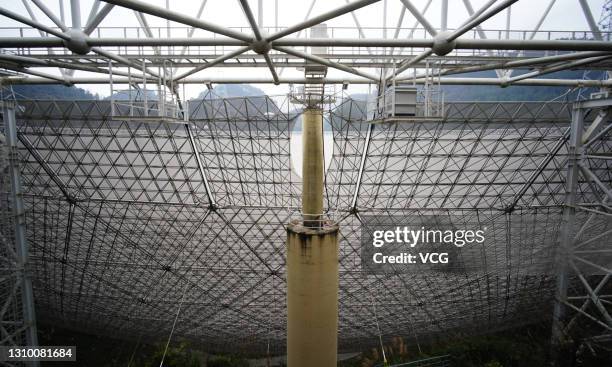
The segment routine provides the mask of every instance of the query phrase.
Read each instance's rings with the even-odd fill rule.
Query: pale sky
[[[589,29],[577,0],[557,0],[540,30],[565,32],[576,31],[585,31]],[[263,27],[276,27],[275,2],[278,2],[278,27],[286,27],[303,21],[312,0],[263,0]],[[367,27],[383,27],[383,9],[386,3],[387,9],[386,26],[392,28],[396,26],[402,5],[399,0],[384,0],[356,11],[355,15],[369,37],[383,37],[382,30]],[[208,0],[201,19],[228,27],[247,27],[249,26],[237,0]],[[522,0],[511,7],[511,30],[516,31],[528,31],[532,30],[551,0]],[[106,27],[137,27],[138,23],[134,15],[133,11],[116,6],[100,25],[104,36],[121,36],[122,30],[112,30]],[[239,68],[216,69],[203,70],[198,76],[229,76],[234,77],[247,76],[269,76],[268,68],[257,68],[253,71]],[[449,0],[449,14],[448,27],[452,29],[464,22],[469,17],[461,0]],[[179,1],[170,1],[170,8],[175,11],[195,16],[201,4],[201,0]],[[345,4],[346,0],[317,0],[310,18]],[[504,11],[482,24],[484,30],[505,30],[507,13]],[[441,23],[441,0],[434,0],[426,13],[427,19],[437,28]],[[44,3],[59,17],[60,1],[64,2],[65,23],[70,26],[70,0],[49,0]],[[327,27],[356,27],[351,13],[327,22]],[[0,0],[0,6],[27,16],[24,4],[18,0]],[[78,85],[102,96],[108,96],[110,90],[108,86],[100,85]],[[603,0],[588,0],[596,22],[600,19]],[[284,94],[288,86],[256,85],[269,94]],[[54,24],[29,0],[22,0],[28,2],[41,23],[51,26]],[[94,0],[81,0],[81,16],[85,24]],[[188,85],[185,91],[187,99],[196,96],[206,86]],[[145,16],[151,27],[166,27],[166,20],[148,15]],[[23,25],[0,15],[0,27],[18,27]],[[411,29],[416,19],[407,11],[402,26]],[[1,28],[0,37],[15,36],[16,29]],[[303,76],[301,71],[288,69],[283,71],[283,76]],[[341,37],[357,36],[356,30],[338,30],[338,34],[345,32]],[[411,0],[418,9],[423,9],[428,0]],[[472,0],[473,9],[479,9],[488,0]],[[103,77],[102,75],[77,71],[74,77],[85,76]],[[250,0],[251,8],[257,18],[258,0]],[[193,37],[210,37],[210,33],[197,30]],[[147,2],[163,7],[167,4],[165,0],[153,0]],[[344,73],[331,70],[329,76],[340,76]],[[393,37],[394,30],[390,29],[387,34],[389,38]],[[55,70],[45,68],[45,72],[56,74]],[[172,22],[171,26],[183,27],[184,25]],[[31,31],[27,36],[36,36],[39,34]],[[555,38],[561,38],[561,34],[557,33]],[[252,33],[246,28],[242,32]],[[423,38],[422,34],[414,37]],[[368,87],[361,86],[361,91]]]

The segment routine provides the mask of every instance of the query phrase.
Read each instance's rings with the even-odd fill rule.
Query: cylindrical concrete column
[[[308,108],[303,112],[302,141],[303,148],[302,185],[302,209],[304,217],[304,224],[309,227],[319,227],[321,223],[321,215],[323,208],[324,172],[323,119],[322,109]]]
[[[302,200],[303,222],[297,219],[287,226],[287,314],[288,318],[287,331],[287,353],[288,367],[335,367],[337,363],[338,303],[338,225],[330,221],[323,221],[324,160],[323,139],[323,117],[321,109],[309,107],[303,112],[302,136],[303,142]]]
[[[294,221],[287,226],[287,314],[288,318],[287,333],[287,353],[288,367],[335,367],[337,363],[338,301],[338,224],[328,223],[319,229],[305,226],[299,221]]]

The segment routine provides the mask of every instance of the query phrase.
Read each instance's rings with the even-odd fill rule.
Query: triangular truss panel
[[[285,225],[299,214],[300,179],[292,169],[291,148],[295,118],[301,111],[291,110],[277,98],[193,99],[185,120],[163,121],[110,119],[109,101],[71,102],[23,101],[17,115],[27,223],[37,309],[47,320],[72,328],[127,338],[163,339],[169,334],[180,299],[184,303],[174,333],[200,341],[215,350],[261,354],[268,349],[282,355],[285,347]],[[438,120],[370,124],[362,101],[342,99],[327,112],[333,135],[333,154],[326,176],[325,204],[341,225],[340,250],[339,336],[341,351],[376,344],[377,333],[372,306],[374,302],[383,337],[403,336],[412,343],[505,328],[549,318],[555,287],[555,265],[561,229],[568,150],[569,106],[561,103],[447,103],[449,114]],[[486,241],[480,245],[456,250],[457,266],[416,274],[395,273],[366,274],[361,267],[361,226],[365,216],[397,215],[416,225],[422,215],[445,219],[457,226],[487,228]],[[589,159],[589,170],[608,185],[612,180],[607,160]],[[576,191],[582,202],[590,202],[603,193],[581,177]],[[575,223],[587,223],[596,234],[606,230],[609,222],[588,222],[588,215],[579,212]],[[591,151],[610,151],[612,142],[605,136],[590,146]],[[586,126],[594,119],[586,116]]]

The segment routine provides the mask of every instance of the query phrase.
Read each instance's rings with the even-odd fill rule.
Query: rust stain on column
[[[287,286],[287,313],[288,317],[287,342],[288,367],[335,367],[337,363],[338,301],[338,224],[331,224],[321,228],[311,228],[303,226],[299,221],[294,221],[287,226]]]
[[[324,168],[323,125],[322,109],[309,108],[303,112],[302,141],[303,145],[302,186],[302,209],[304,216],[304,222],[306,226],[312,227],[316,227],[320,226],[321,214],[323,210]]]
[[[288,367],[335,367],[337,363],[338,305],[338,225],[329,220],[323,221],[324,158],[323,135],[323,118],[321,109],[307,108],[303,115],[303,170],[302,175],[303,189],[302,198],[303,222],[299,220],[292,221],[287,227],[287,314],[288,318],[287,329],[287,353]]]

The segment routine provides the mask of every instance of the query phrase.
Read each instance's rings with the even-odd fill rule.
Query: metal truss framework
[[[2,341],[17,344],[33,330],[28,307],[27,276],[13,277],[24,268],[26,238],[31,248],[25,275],[31,274],[39,318],[80,330],[131,339],[165,340],[176,319],[175,335],[195,339],[215,351],[283,354],[285,349],[285,224],[298,213],[300,178],[293,172],[290,153],[297,109],[284,97],[189,100],[184,120],[161,121],[140,116],[116,118],[108,101],[21,101],[11,148],[19,145],[20,172],[13,154],[9,165],[14,175],[21,173],[24,193],[2,180],[2,237],[10,263],[2,280],[2,294],[10,295],[2,310]],[[400,335],[413,343],[512,327],[550,317],[555,299],[554,334],[558,341],[575,329],[583,331],[593,349],[610,333],[609,265],[610,229],[608,198],[612,181],[609,156],[612,145],[607,104],[597,116],[585,110],[599,107],[585,103],[574,107],[563,103],[449,103],[444,118],[388,124],[369,124],[364,102],[340,97],[328,112],[333,132],[334,153],[326,177],[326,208],[342,227],[340,271],[340,349],[349,351],[376,344],[379,327],[384,339]],[[176,85],[194,83],[314,83],[301,77],[282,76],[281,69],[320,64],[345,73],[313,82],[380,84],[391,81],[421,84],[433,76],[422,73],[425,66],[443,84],[611,87],[611,80],[542,79],[552,72],[571,69],[609,70],[612,48],[607,30],[599,29],[586,1],[579,0],[589,31],[555,32],[540,29],[556,0],[551,0],[533,30],[511,30],[510,1],[489,1],[478,10],[464,0],[469,16],[458,29],[449,29],[445,10],[439,29],[413,3],[406,0],[397,26],[370,30],[360,26],[355,10],[373,7],[377,0],[360,0],[311,18],[314,0],[304,21],[290,27],[265,27],[243,0],[239,4],[250,25],[244,29],[227,28],[202,19],[205,0],[194,17],[135,0],[96,1],[86,22],[81,17],[79,0],[72,0],[70,27],[40,0],[23,1],[27,16],[0,7],[0,13],[29,27],[0,30],[0,66],[7,69],[1,83],[16,84],[141,83],[161,80],[160,71],[172,77],[167,86],[176,94]],[[458,265],[429,273],[369,275],[360,271],[360,226],[366,215],[399,214],[410,220],[424,214],[447,218],[458,226],[487,228],[487,242],[472,251],[457,251]],[[301,32],[345,14],[353,15],[355,29],[328,28],[330,38],[300,37]],[[98,26],[118,6],[133,10],[140,27],[115,29]],[[223,67],[266,67],[270,77],[213,77],[210,72]],[[484,30],[482,23],[493,16],[507,16],[506,29]],[[186,27],[150,27],[147,18],[153,14]],[[497,78],[475,78],[455,75],[494,69]],[[414,27],[402,27],[406,11],[416,19]],[[54,26],[36,18],[36,6]]]
[[[190,100],[188,121],[120,120],[110,118],[110,101],[22,101],[18,121],[27,233],[38,314],[42,319],[76,329],[130,339],[166,340],[176,316],[179,303],[185,293],[173,335],[195,339],[212,350],[232,352],[284,354],[285,342],[285,224],[299,213],[300,179],[292,170],[290,153],[296,112],[285,97]],[[573,153],[567,142],[572,106],[562,103],[450,103],[444,120],[372,125],[366,121],[365,102],[342,98],[328,112],[334,139],[334,154],[326,175],[326,208],[341,224],[340,273],[340,349],[347,351],[373,345],[378,341],[377,318],[384,340],[400,335],[413,343],[507,328],[550,317],[556,284],[555,261],[562,235],[567,161]],[[480,247],[458,251],[456,266],[426,273],[369,275],[362,272],[360,262],[360,230],[363,217],[384,214],[402,215],[415,225],[423,214],[447,218],[458,227],[487,227],[487,241]],[[580,238],[601,254],[609,248],[610,221],[589,217],[592,211],[608,211],[608,207],[586,205],[573,216],[576,225],[586,226]],[[583,124],[591,130],[590,155],[601,156],[610,151],[612,141],[597,116],[586,115]],[[606,186],[611,183],[609,160],[590,158],[581,163]],[[591,181],[577,178],[575,189],[577,201],[593,204],[601,192]],[[594,268],[584,275],[589,283],[606,274],[602,268]],[[583,326],[592,321],[580,315],[574,323]],[[580,280],[570,276],[568,282],[574,288]]]
[[[609,154],[603,155],[592,151],[593,145],[602,136],[612,129],[609,119],[612,100],[594,100],[575,103],[573,107],[572,120],[570,129],[565,206],[563,213],[563,229],[559,252],[557,289],[553,320],[553,335],[554,347],[559,348],[577,335],[581,337],[588,336],[585,340],[585,344],[608,342],[612,339],[612,325],[609,278],[612,274],[610,246],[602,248],[598,242],[610,237],[611,232],[608,228],[611,222],[609,201],[612,197],[612,192],[609,183],[601,180],[591,169],[593,162],[610,159]],[[594,196],[589,201],[577,194],[578,182],[580,176],[591,185]],[[599,229],[589,235],[593,229],[592,225],[598,222],[608,223],[608,227]],[[584,119],[589,113],[595,116],[593,121],[589,126],[585,126]],[[583,223],[576,220],[579,212],[587,213],[588,217]],[[579,317],[591,319],[592,325],[581,325],[578,321]],[[576,282],[570,285],[572,276]],[[582,329],[577,332],[573,329]]]
[[[546,31],[541,28],[556,1],[551,0],[532,29],[511,29],[511,7],[517,0],[488,1],[476,11],[469,0],[463,2],[469,16],[458,29],[448,29],[448,11],[442,11],[440,28],[436,28],[425,14],[431,1],[421,11],[409,0],[401,0],[403,6],[396,27],[387,27],[387,6],[383,7],[383,28],[366,28],[361,26],[355,11],[377,7],[379,0],[359,0],[310,18],[316,0],[312,1],[304,21],[288,27],[268,26],[258,23],[247,1],[239,1],[250,28],[228,28],[201,18],[207,1],[202,1],[196,17],[136,0],[121,0],[95,1],[87,21],[81,18],[79,0],[71,0],[71,26],[66,24],[40,0],[23,0],[27,15],[0,8],[0,14],[28,26],[24,28],[3,29],[0,35],[0,65],[10,72],[4,78],[6,83],[89,83],[108,83],[109,76],[116,83],[128,83],[129,69],[139,70],[146,65],[140,78],[159,78],[152,67],[173,65],[173,83],[305,83],[304,78],[282,77],[279,69],[301,67],[308,63],[320,64],[341,71],[341,75],[320,79],[320,83],[359,83],[376,84],[392,80],[424,84],[428,76],[421,73],[427,63],[432,66],[429,72],[440,77],[441,84],[544,85],[590,86],[598,87],[609,86],[608,80],[564,80],[540,78],[545,75],[558,71],[578,68],[609,69],[612,49],[608,33],[600,30],[586,1],[578,0],[589,30],[578,32]],[[271,76],[245,79],[217,77],[207,71],[223,67],[268,67]],[[138,27],[106,28],[99,26],[117,6],[133,10]],[[328,38],[300,37],[313,27],[346,14],[352,14],[356,28],[328,27]],[[498,78],[456,78],[451,75],[495,69]],[[482,23],[492,18],[506,16],[506,28],[501,30],[482,29]],[[166,27],[150,27],[146,15],[168,20]],[[49,26],[37,18],[33,8],[38,8],[53,25]],[[406,11],[416,19],[414,26],[405,28]],[[61,75],[47,73],[48,68],[60,70]],[[86,72],[84,76],[75,77],[75,71]],[[183,27],[170,27],[171,21]],[[105,74],[103,78],[91,77],[96,74]],[[278,8],[274,15],[278,21]]]
[[[0,285],[2,294],[2,306],[0,310],[0,345],[21,345],[38,346],[38,339],[34,306],[34,298],[30,271],[31,267],[28,262],[29,248],[26,236],[26,224],[18,147],[15,107],[11,102],[2,102],[2,116],[4,123],[3,134],[0,134],[0,172],[2,176],[0,180],[0,232],[2,268]],[[28,365],[38,366],[38,362],[32,362]]]

